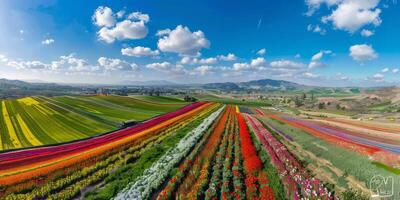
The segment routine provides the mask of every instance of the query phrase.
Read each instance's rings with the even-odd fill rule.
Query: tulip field
[[[296,200],[305,199],[334,200],[366,199],[370,195],[369,180],[376,174],[386,177],[394,177],[394,187],[399,186],[399,172],[395,166],[399,164],[398,133],[396,127],[371,126],[349,120],[331,119],[307,119],[277,112],[268,111],[254,106],[240,106],[209,102],[184,103],[175,98],[100,96],[81,97],[64,96],[60,97],[36,97],[2,101],[3,126],[8,132],[8,144],[17,149],[0,152],[0,199],[115,199],[119,200],[132,199],[155,199],[159,200],[178,199],[213,199]],[[53,112],[63,112],[100,124],[104,121],[104,126],[99,126],[97,132],[104,130],[109,132],[101,134],[76,135],[59,143],[44,143],[26,117],[22,118],[22,112],[28,116],[34,110],[44,115]],[[116,130],[114,124],[129,119],[142,121]],[[56,126],[57,114],[53,114],[54,121],[48,122],[49,126]],[[10,138],[19,138],[22,134],[29,143]],[[64,129],[58,137],[70,132],[70,129]],[[89,121],[82,121],[81,126]]]
[[[129,120],[141,121],[164,113],[176,110],[187,104],[181,100],[177,99],[161,97],[153,97],[147,100],[138,99],[130,97],[110,96],[79,96],[41,97],[28,97],[15,100],[2,100],[0,103],[0,151],[4,150],[15,149],[59,143],[90,137],[102,133],[114,130],[118,127],[120,123]]]

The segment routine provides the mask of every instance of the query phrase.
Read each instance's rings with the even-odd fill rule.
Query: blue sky
[[[165,0],[161,2],[153,0],[113,1],[57,1],[53,0],[41,1],[3,0],[0,5],[0,77],[4,78],[69,83],[120,83],[126,81],[166,80],[181,83],[197,83],[231,81],[245,81],[264,78],[281,79],[307,84],[325,86],[352,86],[399,85],[400,53],[400,14],[397,0],[283,0],[279,1],[265,0],[233,1],[210,0],[200,1]]]

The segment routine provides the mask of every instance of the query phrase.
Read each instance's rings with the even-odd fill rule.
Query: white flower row
[[[173,168],[179,162],[188,154],[190,150],[198,141],[208,128],[223,110],[225,106],[208,116],[201,124],[186,135],[179,142],[176,147],[168,151],[155,163],[149,168],[144,171],[143,175],[138,178],[133,184],[131,184],[117,195],[114,199],[117,200],[133,199],[134,200],[149,199],[152,191],[160,186]]]

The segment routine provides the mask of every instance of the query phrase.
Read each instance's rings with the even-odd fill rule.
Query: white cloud
[[[0,53],[0,62],[8,62],[8,58],[4,55],[1,55]]]
[[[303,76],[301,77],[308,78],[317,78],[320,76],[315,74],[314,74],[310,72],[306,72],[301,74]]]
[[[229,53],[229,54],[225,56],[226,55],[219,55],[218,58],[223,61],[234,61],[238,58],[232,53]]]
[[[298,63],[293,61],[287,60],[282,60],[284,59],[280,60],[274,61],[270,63],[270,66],[274,68],[281,68],[290,69],[303,68],[305,65],[302,63]]]
[[[217,62],[217,58],[211,57],[209,58],[200,59],[199,62],[201,64],[215,64]]]
[[[129,47],[121,49],[122,56],[123,55],[132,56],[136,57],[149,56],[156,56],[160,54],[159,50],[154,50],[154,51],[147,47],[138,46],[133,48]]]
[[[19,32],[20,34],[24,34],[24,30],[20,29],[22,30],[19,30]]]
[[[257,52],[258,55],[262,56],[266,54],[266,50],[267,49],[263,48],[258,51]]]
[[[368,77],[367,79],[372,81],[379,82],[383,82],[385,81],[385,77],[384,75],[380,73],[378,73],[374,74],[372,77]]]
[[[104,27],[103,26],[107,27],[111,27],[115,25],[116,21],[114,17],[113,12],[109,7],[99,6],[95,11],[95,12],[92,17],[94,24],[100,27]]]
[[[167,62],[161,62],[163,63],[158,62],[156,63],[147,64],[146,67],[147,68],[160,71],[166,71],[170,70],[173,66],[171,63]]]
[[[73,54],[69,54],[71,55],[64,56],[60,56],[59,60],[51,62],[51,69],[57,71],[61,70],[62,71],[72,71],[76,72],[93,71],[98,71],[99,69],[99,67],[90,65],[85,59],[78,58]]]
[[[142,21],[146,23],[149,22],[150,18],[148,14],[144,14],[140,12],[134,12],[128,15],[128,19],[136,21]]]
[[[313,68],[321,67],[325,66],[325,64],[319,61],[323,58],[324,55],[330,54],[333,52],[329,50],[323,50],[319,52],[312,56],[311,60],[308,66],[308,67],[312,69]]]
[[[370,30],[364,29],[361,31],[361,35],[364,37],[369,37],[375,34],[374,33],[374,32]]]
[[[92,18],[94,23],[101,28],[97,33],[99,40],[105,41],[107,43],[112,43],[116,40],[136,39],[140,39],[145,37],[148,33],[148,29],[145,24],[150,20],[149,15],[138,12],[134,12],[129,14],[127,18],[119,22],[117,22],[111,9],[107,7],[100,6],[96,10]],[[122,18],[126,11],[121,11],[117,13],[117,18]]]
[[[171,31],[171,29],[166,29],[162,30],[158,30],[156,34],[156,36],[161,36],[159,37],[166,35],[168,35]]]
[[[326,66],[325,65],[324,63],[315,61],[311,61],[308,66],[310,69],[322,67]]]
[[[264,58],[260,57],[259,57],[255,59],[253,59],[249,62],[251,63],[234,63],[233,66],[233,70],[237,71],[248,70],[261,70],[265,69],[266,65],[266,62]]]
[[[251,68],[249,64],[247,63],[234,63],[233,66],[233,70],[237,71],[246,70],[250,69]]]
[[[334,5],[343,0],[305,0],[306,4],[308,7],[308,13],[307,11],[306,15],[309,16],[313,15],[315,11],[319,9],[322,4],[326,4],[329,7]]]
[[[17,69],[34,69],[36,70],[47,69],[51,66],[49,65],[39,61],[10,61],[6,64],[9,66],[13,67]]]
[[[45,45],[49,45],[55,42],[55,40],[50,38],[48,39],[46,39],[41,42],[41,44]]]
[[[208,65],[217,63],[217,58],[213,57],[199,59],[197,58],[192,58],[188,56],[184,56],[179,62],[181,64],[192,64],[190,65],[199,64],[206,64]]]
[[[181,55],[197,56],[200,55],[200,50],[204,48],[208,48],[210,46],[210,42],[207,39],[202,31],[191,32],[188,27],[184,27],[180,25],[173,30],[158,40],[158,47],[161,51],[166,52],[170,52],[177,53]]]
[[[75,57],[74,53],[66,56],[60,56],[58,60],[53,61],[49,63],[45,63],[40,61],[35,61],[37,60],[32,61],[12,60],[0,55],[0,61],[5,62],[8,66],[13,67],[17,69],[30,69],[34,70],[53,71],[59,71],[68,72],[66,71],[75,72],[91,72],[98,71],[100,67],[90,65],[86,60],[79,58]]]
[[[338,3],[337,8],[333,11],[331,15],[323,17],[322,20],[324,23],[331,21],[335,28],[347,31],[352,33],[367,25],[371,24],[375,26],[379,26],[382,20],[380,18],[381,9],[377,8],[378,4],[380,0],[343,0]]]
[[[113,59],[104,57],[100,57],[98,60],[99,65],[102,67],[104,67],[105,70],[112,71],[120,70],[121,71],[127,71],[136,70],[139,68],[137,64],[133,63],[129,63],[125,61],[118,59]]]
[[[385,73],[389,71],[390,69],[386,67],[387,68],[382,69],[381,72]]]
[[[350,53],[349,55],[356,61],[363,61],[376,59],[378,56],[374,49],[373,49],[371,45],[363,44],[359,44],[361,45],[354,45],[350,47]]]
[[[399,71],[399,69],[398,68],[394,68],[393,70],[392,68],[392,73],[398,73]]]
[[[266,61],[265,60],[265,59],[261,57],[257,57],[259,58],[253,59],[251,60],[250,65],[250,66],[255,67],[261,67],[265,66]]]
[[[307,27],[307,30],[311,32],[318,33],[322,35],[325,35],[326,34],[326,30],[322,28],[318,25],[313,25],[309,24]]]
[[[112,43],[116,40],[136,39],[140,39],[145,37],[147,35],[148,31],[144,21],[138,21],[124,20],[124,21],[117,23],[115,27],[111,28],[104,27],[99,30],[97,34],[98,34],[99,39],[108,43]]]
[[[125,11],[124,10],[120,10],[120,11],[116,13],[117,18],[123,18],[125,14]]]
[[[213,67],[211,66],[206,65],[202,65],[202,66],[197,67],[194,69],[192,70],[197,74],[204,75],[210,73],[213,69]]]

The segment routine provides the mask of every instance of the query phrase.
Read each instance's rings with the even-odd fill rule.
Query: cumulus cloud
[[[322,4],[326,4],[329,7],[334,5],[343,0],[305,0],[306,4],[308,7],[308,12],[305,14],[308,16],[310,16],[314,14],[316,10],[318,10]]]
[[[190,65],[199,64],[206,64],[208,65],[217,63],[218,59],[214,57],[204,58],[198,59],[200,58],[194,58],[186,56],[185,56],[180,60],[180,64],[192,64]]]
[[[318,33],[322,35],[325,35],[326,34],[326,30],[321,27],[319,26],[321,25],[314,25],[310,24],[307,26],[307,30],[311,32]]]
[[[193,69],[194,74],[197,74],[204,75],[209,73],[212,72],[213,68],[212,66],[204,65],[197,67]]]
[[[105,27],[101,28],[98,32],[98,36],[100,40],[104,41],[107,43],[112,43],[116,40],[136,39],[140,39],[145,37],[147,35],[148,31],[144,21],[138,21],[124,20],[124,21],[117,23],[115,27],[111,28]]]
[[[251,63],[234,63],[233,66],[233,70],[237,71],[248,70],[261,70],[265,69],[266,62],[264,58],[260,57],[253,59],[249,62]]]
[[[117,18],[123,18],[126,12],[125,10],[121,10],[116,13]]]
[[[378,56],[378,55],[375,51],[371,45],[363,44],[359,44],[361,45],[354,45],[349,48],[350,52],[349,56],[350,55],[355,61],[364,61],[376,59]]]
[[[103,26],[107,27],[111,27],[115,25],[116,21],[112,11],[109,7],[99,6],[95,11],[92,17],[94,24],[100,27],[104,27]]]
[[[154,63],[148,64],[147,63],[146,68],[160,71],[166,71],[170,70],[173,66],[171,63],[167,62],[158,62]]]
[[[158,47],[161,51],[166,52],[170,52],[177,53],[181,55],[196,56],[200,55],[200,50],[204,48],[209,48],[210,44],[209,40],[207,39],[202,31],[191,32],[188,27],[180,25],[174,29],[162,36],[158,41]]]
[[[99,40],[103,41],[107,43],[112,43],[117,40],[138,39],[144,38],[147,35],[148,31],[146,24],[150,19],[149,15],[138,12],[134,12],[129,14],[127,18],[119,22],[117,22],[112,10],[107,7],[100,6],[96,10],[92,18],[95,25],[102,27],[97,33]],[[122,18],[124,15],[124,13],[120,14],[121,11],[117,13],[117,18]]]
[[[232,53],[229,53],[229,54],[225,56],[226,55],[219,55],[218,58],[219,59],[223,61],[234,61],[238,58]]]
[[[134,12],[128,15],[128,19],[138,21],[142,21],[146,23],[149,22],[150,18],[148,14],[144,14],[140,12]]]
[[[41,44],[45,45],[49,45],[55,42],[55,40],[50,38],[48,39],[46,39],[41,42]]]
[[[295,69],[302,68],[305,66],[303,63],[300,63],[288,60],[285,60],[281,59],[283,60],[272,61],[270,64],[271,67],[276,68]]]
[[[100,57],[98,60],[99,65],[102,67],[104,67],[105,70],[112,71],[120,70],[121,71],[129,71],[136,70],[139,68],[137,64],[133,63],[129,63],[125,61],[118,59],[113,59],[104,57]]]
[[[36,70],[49,69],[50,67],[50,65],[39,61],[9,61],[7,64],[8,66],[13,67],[17,69],[32,69]]]
[[[367,78],[369,80],[377,82],[383,82],[385,81],[385,77],[384,75],[380,73],[377,73],[372,76]]]
[[[392,73],[398,73],[399,71],[399,69],[398,68],[394,68],[393,70],[392,68]]]
[[[151,49],[147,47],[138,46],[136,47],[129,47],[121,49],[122,56],[123,55],[132,56],[136,57],[149,56],[156,56],[160,54],[159,50],[151,50]]]
[[[13,67],[17,69],[29,69],[34,70],[53,71],[57,71],[68,72],[66,71],[75,72],[93,72],[99,70],[99,66],[94,65],[90,65],[86,60],[81,58],[77,58],[74,54],[67,55],[61,56],[56,60],[49,63],[45,63],[37,60],[29,61],[16,60],[5,58],[1,59],[1,55],[0,58],[1,61],[6,62],[7,66]]]
[[[301,77],[306,78],[318,78],[319,76],[319,75],[311,73],[312,72],[305,72],[301,74]]]
[[[90,71],[98,71],[100,67],[91,65],[84,59],[75,57],[75,54],[69,54],[71,55],[61,56],[60,55],[59,60],[51,62],[51,69],[54,70],[59,70],[66,71],[64,70],[71,71],[79,72]]]
[[[162,30],[158,30],[156,34],[156,36],[161,36],[168,35],[171,31],[171,29],[166,29]]]
[[[257,53],[258,55],[262,56],[266,54],[266,50],[267,49],[263,48],[257,51]]]
[[[387,68],[382,69],[381,72],[385,73],[389,71],[390,69],[386,67]]]
[[[314,68],[321,67],[325,66],[325,64],[319,61],[323,58],[324,55],[330,54],[333,52],[329,50],[323,50],[319,52],[312,56],[311,60],[308,66],[310,68]]]
[[[341,0],[338,4],[336,9],[328,16],[323,17],[322,21],[326,23],[331,21],[335,28],[347,31],[352,33],[367,25],[379,26],[382,21],[380,17],[381,9],[377,8],[378,4],[380,0]]]
[[[361,35],[364,37],[369,37],[375,34],[374,33],[374,32],[370,30],[364,29],[361,31]]]

